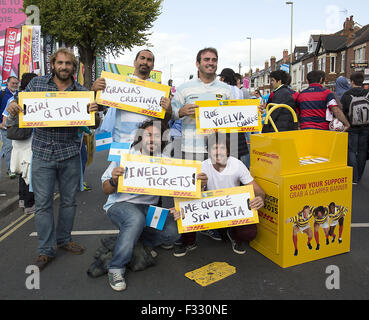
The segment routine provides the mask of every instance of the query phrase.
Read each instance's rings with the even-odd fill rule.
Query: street
[[[34,274],[27,267],[33,264],[37,256],[37,237],[31,235],[35,230],[33,215],[28,217],[24,216],[22,210],[17,208],[5,216],[0,215],[0,300],[164,300],[184,300],[201,302],[203,300],[260,300],[367,300],[369,296],[369,215],[367,210],[369,203],[369,170],[368,167],[361,183],[353,187],[352,225],[351,253],[332,257],[284,269],[275,264],[249,246],[245,255],[238,255],[233,252],[229,241],[215,241],[202,235],[198,235],[198,248],[181,258],[174,257],[171,250],[158,249],[157,264],[143,271],[135,272],[128,271],[126,275],[127,289],[122,292],[116,292],[111,289],[106,275],[96,278],[90,278],[86,272],[92,262],[96,249],[101,245],[100,239],[115,232],[115,227],[105,215],[102,207],[107,197],[102,193],[100,177],[108,165],[106,152],[95,153],[94,163],[86,169],[85,180],[92,190],[79,193],[76,219],[74,226],[75,233],[82,231],[86,234],[73,235],[73,239],[87,248],[84,254],[79,256],[59,250],[56,258],[40,273],[39,288],[32,289],[32,281],[28,278]],[[204,288],[186,277],[184,274],[214,262],[225,262],[236,268],[236,273]],[[339,271],[338,287],[332,288],[328,285],[331,270]]]

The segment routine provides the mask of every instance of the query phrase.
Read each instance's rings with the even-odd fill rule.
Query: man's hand
[[[168,209],[170,210],[170,214],[172,214],[175,221],[179,220],[181,217],[181,213],[174,208],[170,208],[172,209]],[[182,219],[184,219],[184,214],[182,214]]]
[[[123,176],[124,172],[124,168],[121,167],[117,167],[112,170],[112,178],[114,182],[117,186],[118,182],[118,180],[119,176]]]
[[[7,108],[8,113],[14,118],[20,113],[18,112],[23,112],[22,108],[20,107],[16,101],[12,101],[12,103],[11,101]]]
[[[165,109],[166,112],[171,112],[172,110],[171,104],[171,100],[169,98],[163,97],[162,97],[160,101],[160,106],[164,109]]]
[[[94,102],[88,104],[87,107],[88,105],[88,111],[89,113],[94,112],[98,112],[98,105],[96,101],[92,101]]]
[[[96,91],[94,92],[101,90],[105,90],[106,86],[106,82],[104,78],[98,78],[93,84],[91,88],[91,91]]]
[[[207,175],[205,173],[201,173],[197,175],[197,180],[200,180],[201,182],[201,189],[204,190],[207,185],[208,179]]]
[[[260,196],[256,196],[254,199],[250,200],[250,208],[256,210],[257,210],[261,209],[264,205],[264,199]]]
[[[184,106],[179,110],[178,116],[179,114],[179,118],[181,118],[185,116],[190,116],[195,114],[195,108],[198,106],[194,104],[188,104]]]

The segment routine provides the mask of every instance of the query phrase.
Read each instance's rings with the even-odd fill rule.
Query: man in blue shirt
[[[5,118],[3,117],[3,113],[7,104],[8,100],[17,94],[19,82],[17,78],[12,76],[7,79],[7,86],[5,90],[4,94],[1,100],[0,113],[0,144],[1,146],[1,139],[2,141],[2,146],[0,156],[0,171],[1,169],[1,160],[3,156],[6,163],[7,169],[7,173],[11,179],[15,178],[17,174],[10,172],[10,164],[12,145],[12,141],[7,138],[7,133],[5,125]]]

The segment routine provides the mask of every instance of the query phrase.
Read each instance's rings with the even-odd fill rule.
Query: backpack
[[[349,119],[350,123],[354,126],[364,126],[369,125],[369,93],[365,96],[363,96],[355,97],[351,95],[352,99],[349,108]]]

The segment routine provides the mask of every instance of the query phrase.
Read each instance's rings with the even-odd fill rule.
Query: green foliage
[[[40,8],[40,22],[43,31],[54,36],[59,40],[62,40],[69,45],[74,45],[95,52],[105,53],[112,52],[118,53],[137,45],[144,45],[147,40],[148,35],[147,31],[152,27],[153,23],[160,14],[162,0],[23,0],[23,8],[33,4]]]

